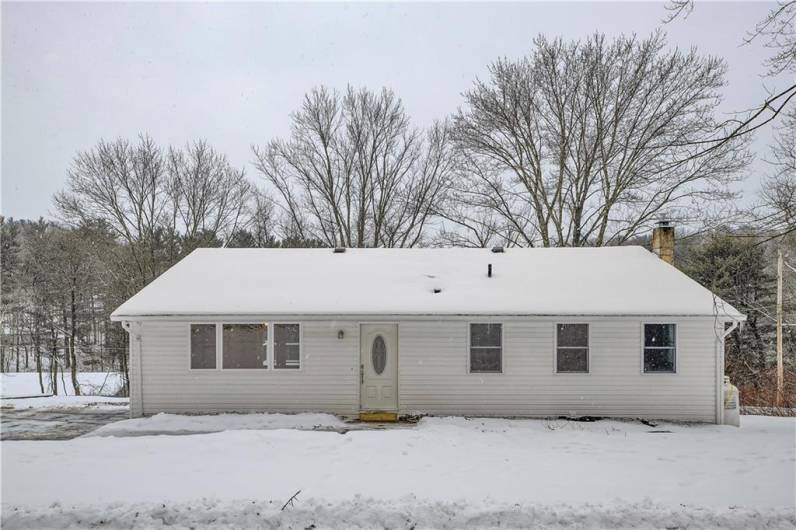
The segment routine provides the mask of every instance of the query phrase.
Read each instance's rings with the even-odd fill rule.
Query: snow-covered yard
[[[58,378],[59,395],[53,395],[49,389],[49,375],[42,376],[46,392],[42,393],[37,373],[6,373],[0,374],[0,403],[4,408],[12,407],[16,409],[39,408],[53,409],[91,406],[117,409],[128,404],[128,398],[115,397],[123,383],[121,375],[113,372],[91,372],[79,373],[78,378],[81,389],[81,396],[76,396],[70,375],[66,373],[63,378]]]
[[[342,430],[347,428],[347,424],[335,416],[321,413],[287,414],[229,414],[207,415],[182,415],[162,413],[150,417],[131,419],[115,422],[101,427],[86,436],[134,436],[164,434],[187,434],[208,433],[232,430],[268,430],[279,429],[324,430]]]
[[[66,373],[63,381],[58,377],[59,395],[49,395],[48,376],[44,375],[45,393],[41,392],[37,373],[0,373],[0,440],[69,439],[93,430],[106,423],[118,420],[128,415],[128,398],[115,397],[122,384],[122,377],[116,373],[79,373],[82,396],[75,396],[70,375]]]
[[[234,527],[394,527],[398,528],[525,527],[682,527],[789,528],[796,526],[795,486],[796,450],[796,421],[792,418],[744,417],[742,427],[662,424],[652,428],[635,422],[601,421],[590,423],[562,421],[447,418],[425,418],[414,428],[328,432],[278,428],[285,419],[260,419],[252,420],[272,430],[238,430],[180,436],[86,437],[63,442],[3,442],[2,447],[2,527],[154,527],[171,524],[181,527],[229,526]],[[148,421],[168,432],[185,431],[189,425],[212,426],[212,418],[163,417],[127,423],[127,434],[146,432]],[[338,422],[315,415],[312,419],[295,417],[292,426]],[[220,417],[226,428],[247,429],[247,415],[234,420]],[[281,510],[284,503],[300,489],[294,502]]]

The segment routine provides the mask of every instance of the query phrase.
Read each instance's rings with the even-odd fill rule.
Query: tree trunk
[[[57,352],[53,348],[50,370],[50,378],[51,388],[53,395],[58,395],[57,368],[58,370]]]
[[[20,338],[21,340],[20,331],[20,324],[18,316],[14,319],[15,321],[15,357],[15,370],[18,374],[20,367]]]
[[[71,354],[68,347],[68,338],[66,333],[69,328],[68,323],[68,319],[66,309],[65,307],[62,307],[62,325],[64,332],[64,365],[69,368],[71,364]]]
[[[71,377],[75,395],[80,396],[81,395],[77,375],[77,362],[75,349],[76,335],[76,309],[75,292],[74,287],[71,291],[71,298],[70,313],[71,325],[69,341],[69,353],[71,357]]]
[[[120,360],[120,367],[123,374],[124,379],[123,388],[125,397],[130,395],[130,382],[129,375],[128,358],[129,360],[128,344],[125,340],[125,344]]]
[[[68,395],[68,391],[65,382],[63,366],[62,366],[60,371],[62,387],[64,395],[66,396]]]
[[[45,393],[42,376],[41,353],[40,348],[38,342],[35,345],[35,354],[36,368],[38,376],[38,380],[40,387],[41,393],[43,394]]]
[[[15,370],[18,374],[20,367],[20,346],[19,342],[20,340],[19,333],[16,333],[15,340]]]
[[[52,344],[51,357],[50,374],[51,386],[53,395],[58,395],[58,390],[57,373],[58,369],[57,346],[57,335],[54,329],[51,328],[51,338]]]

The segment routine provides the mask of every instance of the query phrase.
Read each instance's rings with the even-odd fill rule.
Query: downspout
[[[131,418],[141,417],[143,414],[143,395],[142,372],[142,351],[141,322],[135,322],[125,321],[123,324],[124,329],[128,332],[129,338],[130,366],[128,366],[128,371],[131,367],[135,368],[135,376],[130,383],[130,414]],[[133,399],[133,395],[134,386],[137,395],[137,399]]]
[[[716,360],[717,364],[716,369],[716,423],[720,425],[724,422],[724,400],[723,393],[725,345],[726,339],[740,324],[740,320],[733,320],[730,327],[723,332],[720,337],[717,334],[716,355]]]

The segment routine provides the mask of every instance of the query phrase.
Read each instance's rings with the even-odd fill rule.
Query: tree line
[[[747,177],[749,136],[737,136],[705,150],[723,124],[719,107],[727,67],[723,59],[670,48],[661,32],[643,38],[594,36],[575,42],[537,37],[527,57],[498,60],[463,94],[459,110],[426,127],[415,126],[397,93],[387,89],[317,87],[307,94],[292,115],[289,134],[252,147],[254,180],[203,139],[193,140],[182,146],[163,146],[149,136],[104,140],[76,154],[66,173],[66,187],[53,197],[56,220],[2,220],[2,370],[38,370],[42,389],[58,393],[57,371],[68,372],[78,393],[77,370],[116,370],[127,375],[127,341],[125,333],[107,317],[117,306],[197,247],[252,247],[591,246],[643,243],[653,224],[664,217],[688,228],[687,237],[680,242],[681,268],[751,317],[748,326],[734,336],[728,359],[745,379],[758,380],[771,364],[771,249],[778,244],[792,248],[796,217],[796,112],[785,116],[770,155],[772,169],[754,204],[741,209],[733,185]],[[793,321],[793,290],[786,304]]]

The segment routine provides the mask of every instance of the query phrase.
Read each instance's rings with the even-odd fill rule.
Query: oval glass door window
[[[373,342],[371,355],[373,368],[377,375],[381,375],[386,367],[387,353],[386,343],[381,335],[377,335]]]

